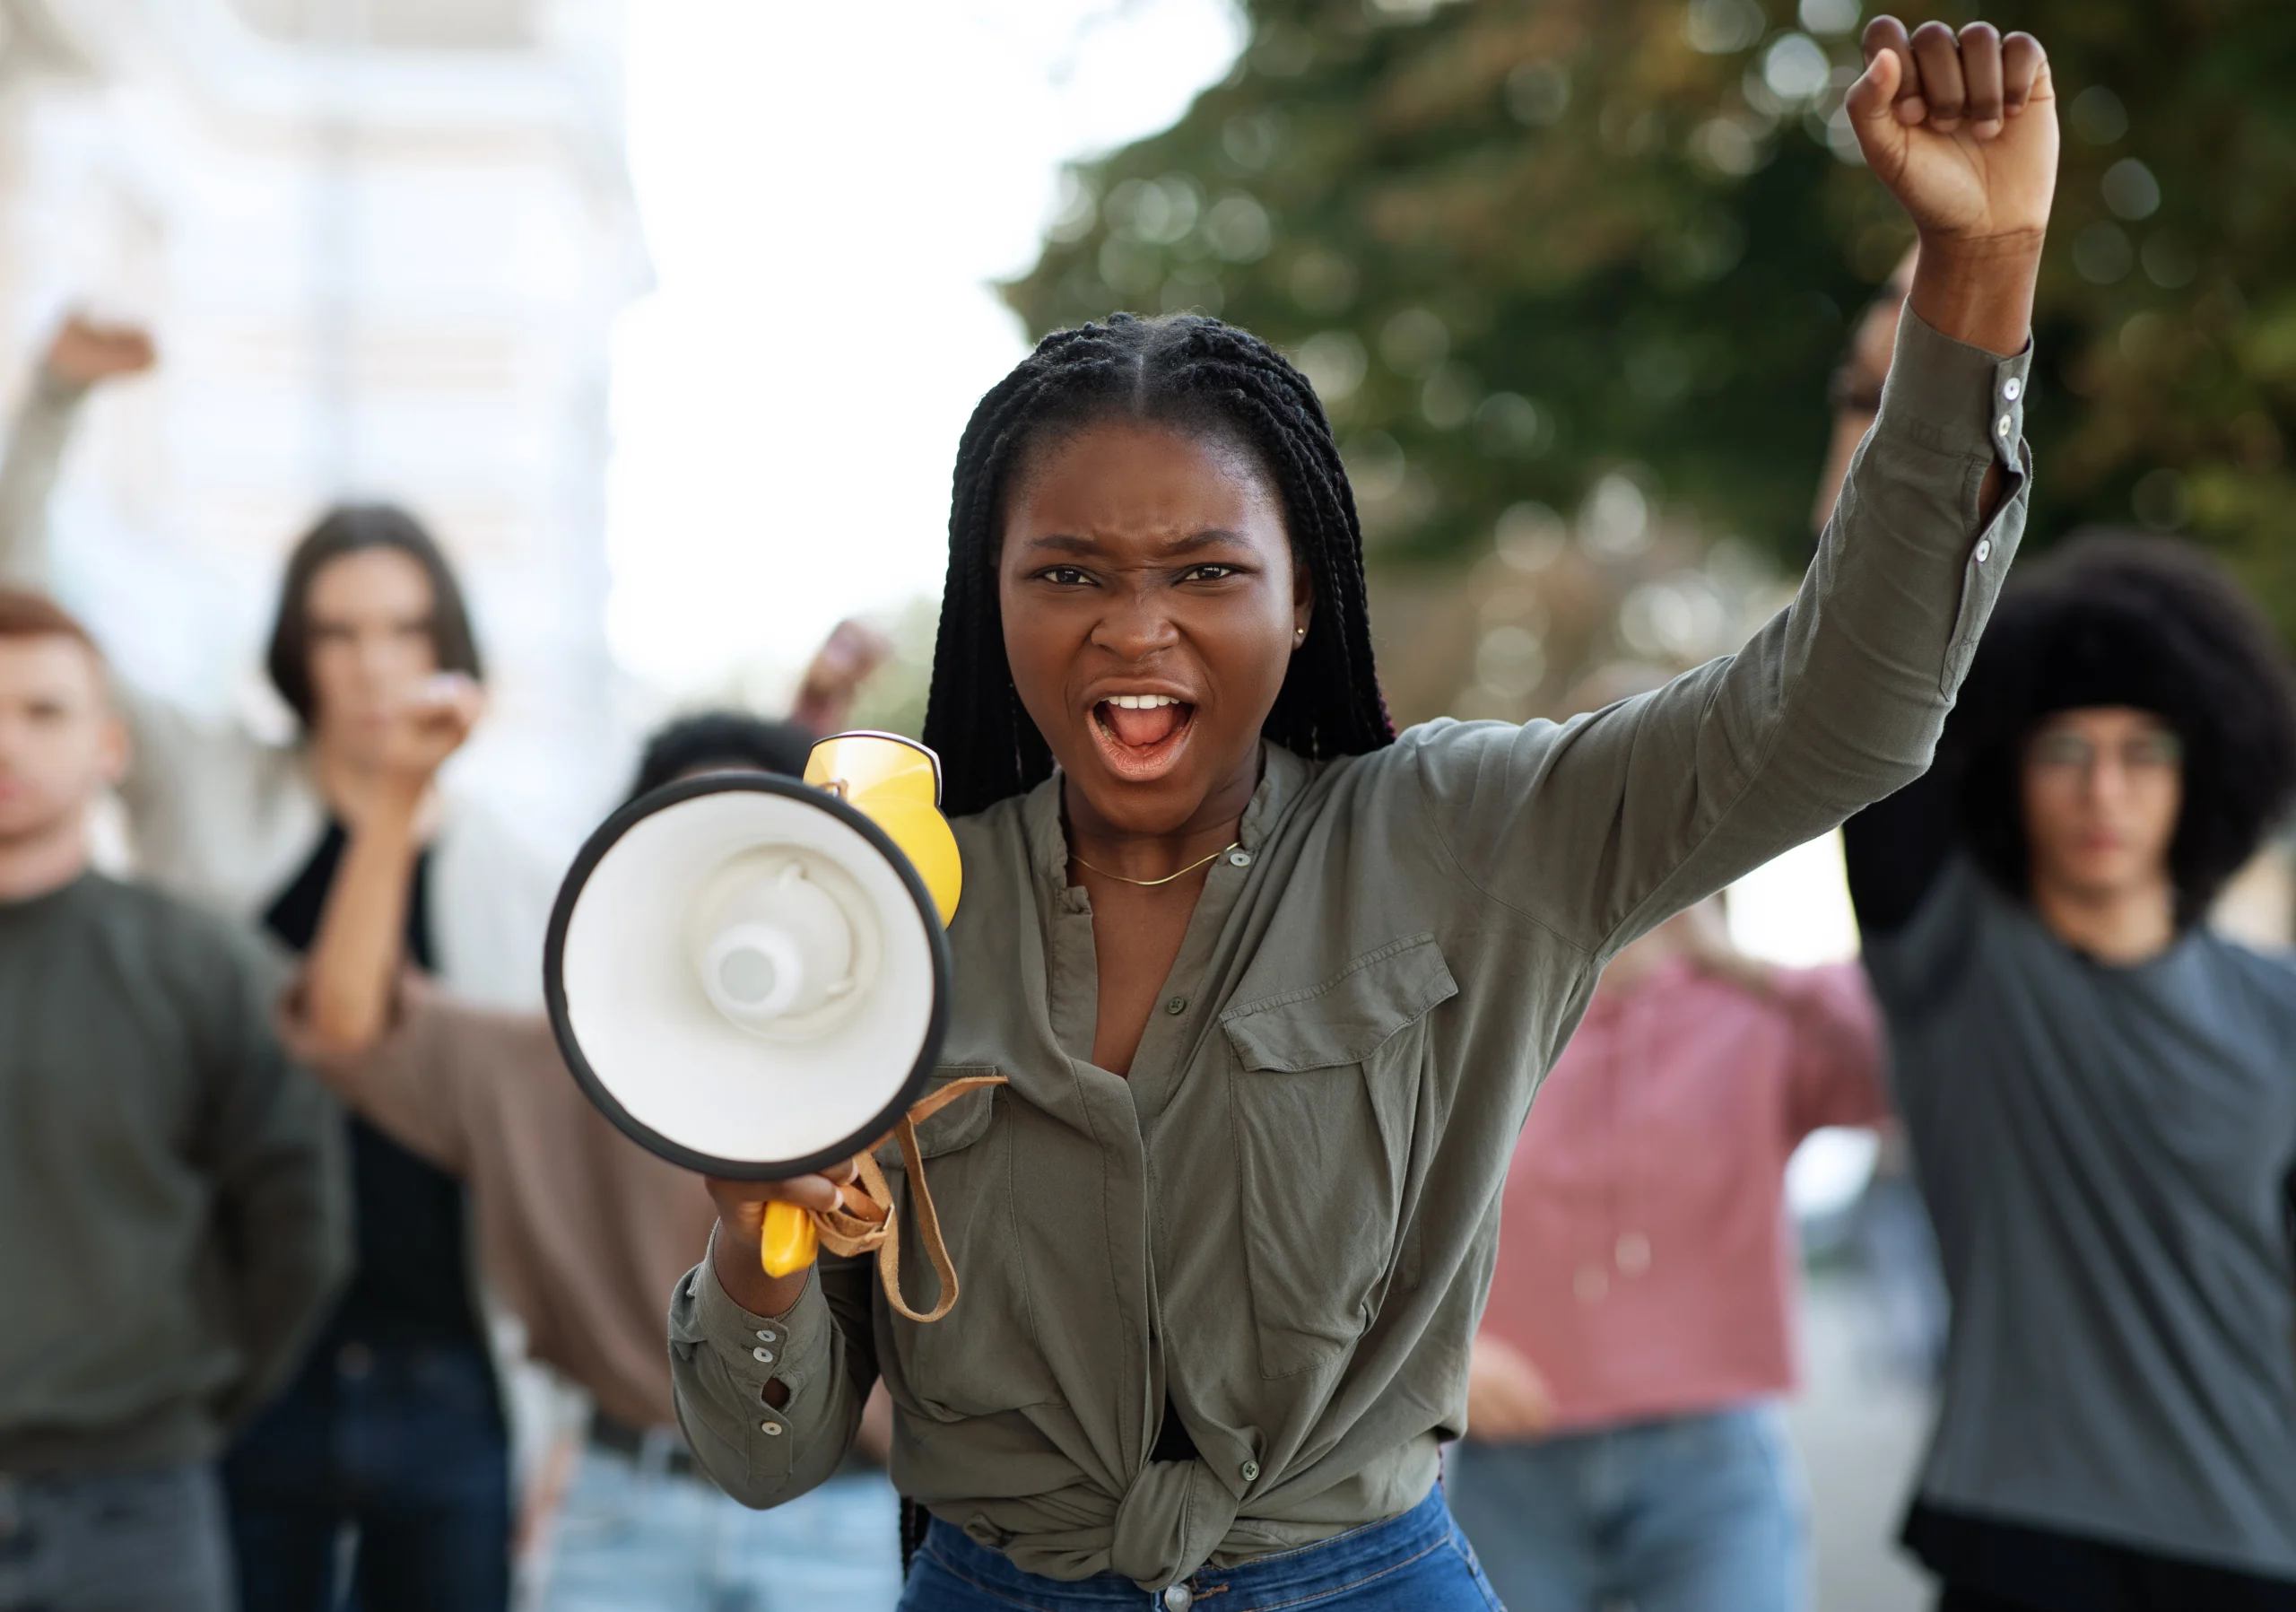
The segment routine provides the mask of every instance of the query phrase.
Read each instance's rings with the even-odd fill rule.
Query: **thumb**
[[[1876,53],[1864,73],[1848,92],[1844,105],[1852,126],[1871,167],[1877,153],[1898,152],[1904,143],[1905,132],[1894,113],[1893,104],[1902,80],[1904,68],[1895,50],[1886,47]]]

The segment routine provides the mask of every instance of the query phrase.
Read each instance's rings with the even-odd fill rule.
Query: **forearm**
[[[1705,669],[1659,697],[1631,765],[1650,776],[1648,797],[1668,809],[1631,813],[1623,826],[1630,862],[1659,876],[1607,943],[1616,945],[1784,850],[1828,831],[1849,814],[1901,787],[1927,767],[1947,712],[2023,528],[2022,496],[1986,517],[1975,496],[1989,463],[2022,464],[2018,405],[2000,401],[2011,379],[2022,396],[2022,361],[1996,363],[1908,319],[1879,421],[1859,449],[1837,510],[1794,605],[1727,662]]]
[[[2043,235],[2037,230],[2030,234],[1974,241],[1922,240],[1907,296],[1907,305],[1938,333],[2004,359],[2022,351],[2029,340]]]
[[[303,988],[291,988],[280,1005],[279,1025],[284,1044],[306,1070],[368,1122],[430,1163],[459,1177],[470,1167],[472,1114],[500,1111],[508,1083],[522,1078],[532,1065],[531,1039],[547,1036],[547,1027],[528,1016],[487,1010],[457,1001],[403,972],[390,988],[382,1027],[371,1040],[352,1046],[332,1042],[312,1029]]]
[[[2028,347],[2044,234],[2037,230],[2030,234],[1970,243],[1925,240],[1918,256],[1907,301],[1909,308],[1940,333],[2002,359],[2016,354]],[[1978,497],[1981,516],[1989,520],[1998,507],[2006,480],[1998,463],[1989,466]]]
[[[743,1309],[761,1315],[782,1315],[793,1308],[804,1292],[812,1274],[811,1267],[778,1277],[766,1273],[756,1249],[720,1235],[712,1239],[711,1259],[714,1273],[724,1293]]]
[[[380,791],[352,832],[309,954],[302,993],[304,1027],[320,1046],[339,1053],[371,1046],[389,1023],[393,989],[401,963],[410,884],[419,850],[415,823],[422,797],[419,792]]]
[[[1879,1013],[1858,965],[1853,963],[1804,969],[1779,970],[1772,998],[1787,1015],[1792,1040],[1794,1128],[1797,1136],[1828,1125],[1860,1126],[1878,1123],[1889,1112],[1883,1078],[1883,1037]]]
[[[1820,479],[1813,510],[1813,530],[1822,535],[1831,518],[1842,486],[1857,449],[1875,419],[1872,408],[1836,406],[1826,460]]]
[[[87,389],[52,379],[43,370],[36,374],[13,425],[0,467],[0,581],[46,591],[52,584],[48,532],[48,506]]]
[[[1599,961],[1671,915],[1904,785],[1926,768],[2022,530],[2024,461],[2018,427],[2027,357],[1997,361],[1907,318],[1878,420],[1858,448],[1839,502],[1792,606],[1765,624],[1744,648],[1642,697],[1557,729],[1536,723],[1515,731],[1438,726],[1399,741],[1420,758],[1426,810],[1453,862],[1479,890],[1516,904]],[[1990,465],[2009,465],[2021,489],[1987,519],[1976,495]],[[1587,848],[1558,865],[1554,844]]]
[[[758,1313],[730,1298],[708,1259],[678,1285],[669,1316],[670,1360],[680,1423],[697,1460],[728,1494],[751,1507],[774,1506],[804,1494],[831,1476],[853,1445],[874,1376],[874,1352],[866,1337],[866,1309],[831,1303],[824,1277],[850,1285],[851,1270],[827,1273],[819,1264],[796,1281],[800,1292],[785,1313]]]

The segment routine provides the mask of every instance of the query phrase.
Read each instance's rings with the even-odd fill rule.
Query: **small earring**
[[[1295,630],[1295,643],[1302,642],[1306,635],[1307,628],[1301,627]]]

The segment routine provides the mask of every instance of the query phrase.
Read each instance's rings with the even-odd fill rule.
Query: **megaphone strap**
[[[873,1153],[865,1152],[857,1158],[861,1189],[879,1214],[871,1217],[845,1208],[812,1212],[822,1243],[843,1257],[875,1252],[882,1282],[891,1307],[909,1320],[929,1324],[943,1319],[957,1302],[959,1285],[927,1184],[915,1127],[952,1101],[973,1091],[1005,1084],[1004,1076],[974,1076],[952,1081],[914,1105],[893,1129],[915,1198],[920,1241],[938,1278],[940,1298],[929,1312],[919,1312],[909,1306],[901,1291],[897,1212],[889,1184]]]

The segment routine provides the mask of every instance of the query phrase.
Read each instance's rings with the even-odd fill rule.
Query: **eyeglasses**
[[[2088,775],[2109,752],[2123,771],[2136,775],[2177,769],[2182,762],[2183,747],[2179,738],[2172,732],[2158,731],[2128,737],[2114,746],[2100,747],[2081,734],[2061,731],[2039,735],[2029,745],[2027,754],[2031,764],[2053,773]]]

